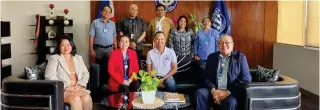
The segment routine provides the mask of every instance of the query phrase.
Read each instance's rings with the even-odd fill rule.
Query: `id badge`
[[[131,34],[130,37],[133,41],[134,38],[134,34]]]
[[[106,34],[107,30],[108,29],[103,29],[103,33],[104,31]]]
[[[208,45],[209,44],[208,41],[205,41],[205,45]]]
[[[156,31],[157,32],[161,31],[159,26],[158,28],[157,26]]]

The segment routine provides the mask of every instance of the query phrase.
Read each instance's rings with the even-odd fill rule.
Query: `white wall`
[[[313,93],[319,95],[319,50],[311,49],[306,48],[301,46],[296,46],[281,44],[276,43],[275,45],[274,43],[273,62],[273,68],[276,69],[280,69],[280,73],[295,79],[299,81],[299,85],[300,87]]]
[[[29,54],[34,51],[35,46],[34,46],[32,41],[28,39],[34,38],[35,27],[30,25],[34,25],[36,21],[35,20],[35,15],[38,14],[48,17],[50,11],[49,4],[55,4],[55,10],[54,15],[64,15],[63,11],[65,8],[69,9],[68,17],[73,20],[73,26],[65,28],[65,32],[72,32],[74,35],[74,41],[77,47],[78,54],[82,56],[87,66],[89,61],[88,44],[89,37],[88,36],[88,32],[90,25],[90,1],[1,1],[1,21],[10,21],[11,25],[11,36],[10,40],[12,49],[11,48],[12,54],[12,58],[8,62],[12,64],[12,74],[20,74],[23,72],[23,68],[27,66],[31,66],[35,64],[36,60],[36,55]]]

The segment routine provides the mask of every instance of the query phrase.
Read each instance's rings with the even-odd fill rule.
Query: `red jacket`
[[[112,92],[117,92],[120,85],[124,80],[124,66],[122,58],[122,54],[121,49],[113,50],[109,58],[108,66],[108,70],[110,77],[108,81],[108,86],[109,90],[114,91]],[[138,74],[139,69],[137,56],[135,51],[133,50],[128,49],[127,51],[129,59],[129,74],[128,72],[129,78],[130,78],[133,72],[137,73]]]

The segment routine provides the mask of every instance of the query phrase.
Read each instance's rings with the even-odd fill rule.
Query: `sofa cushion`
[[[27,76],[26,78],[30,80],[35,80],[44,79],[44,74],[46,66],[46,62],[43,63],[38,65],[36,65],[32,67],[26,67],[24,68],[25,72],[25,76]]]
[[[280,70],[268,69],[258,65],[258,70],[256,76],[256,78],[255,78],[257,82],[276,82],[279,78],[279,74]]]

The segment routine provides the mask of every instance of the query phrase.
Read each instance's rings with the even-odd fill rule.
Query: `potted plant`
[[[195,33],[198,33],[196,32],[202,28],[202,26],[201,22],[198,22],[195,14],[190,13],[191,19],[193,23],[193,27],[192,28]]]
[[[138,90],[139,92],[141,89],[143,103],[146,104],[153,104],[155,100],[155,97],[158,85],[159,85],[160,81],[157,77],[153,77],[156,72],[154,69],[151,73],[141,70],[140,70],[138,74],[138,75],[135,73],[133,73],[133,77],[140,80],[141,82],[140,86]]]

